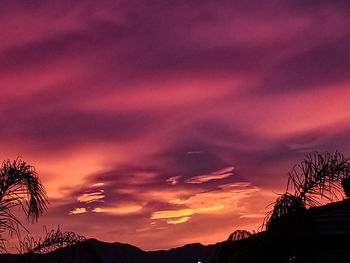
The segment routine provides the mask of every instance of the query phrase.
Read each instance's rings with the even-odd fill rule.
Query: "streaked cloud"
[[[94,187],[100,187],[104,186],[104,183],[102,182],[98,183],[95,183],[91,185]]]
[[[87,211],[87,209],[85,208],[77,208],[73,209],[73,210],[69,212],[69,214],[73,215],[76,214],[80,214],[88,212]]]
[[[236,183],[218,186],[219,189],[215,189],[208,191],[193,194],[187,198],[169,200],[169,203],[179,205],[185,205],[187,209],[157,211],[152,213],[151,219],[163,219],[176,218],[174,222],[184,223],[190,219],[194,214],[215,214],[229,211],[240,212],[247,210],[237,205],[243,200],[260,190],[256,187],[253,187],[250,183],[244,182],[239,183]],[[185,217],[188,218],[184,221],[180,220]],[[169,224],[168,220],[165,221]]]
[[[174,176],[172,177],[171,177],[167,179],[166,180],[167,183],[173,185],[179,184],[178,183],[179,178],[181,178],[181,176]]]
[[[264,218],[266,217],[266,213],[259,213],[261,214],[257,213],[254,213],[250,214],[245,214],[240,216],[240,218],[244,219],[247,218]]]
[[[124,215],[136,213],[142,209],[142,206],[138,205],[125,205],[123,206],[113,207],[109,207],[103,208],[97,207],[92,210],[92,212],[100,213],[104,213],[116,215]]]
[[[187,216],[192,215],[196,211],[192,209],[184,209],[182,210],[177,210],[179,211],[171,210],[161,211],[157,211],[153,213],[151,219],[160,219],[175,218]]]
[[[233,174],[234,167],[230,167],[219,170],[209,174],[197,176],[190,178],[185,181],[186,183],[197,184],[203,183],[211,180],[215,180],[222,179],[232,176]]]
[[[94,202],[97,201],[103,201],[102,199],[105,197],[104,192],[104,190],[100,190],[98,191],[89,193],[85,193],[77,197],[77,200],[81,202],[88,203]]]
[[[191,218],[189,217],[182,217],[178,219],[167,220],[166,222],[169,224],[180,224],[185,222],[189,220]]]

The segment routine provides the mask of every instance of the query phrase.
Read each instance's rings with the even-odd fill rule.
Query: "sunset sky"
[[[22,1],[2,0],[0,6],[0,160],[20,157],[36,167],[50,199],[49,209],[30,230],[34,236],[42,234],[44,225],[49,229],[60,225],[62,229],[104,241],[130,243],[146,250],[164,249],[195,242],[207,244],[225,240],[234,229],[258,230],[268,206],[284,190],[288,171],[310,151],[339,151],[350,157],[350,1],[318,0],[213,1],[205,0],[113,0],[85,1],[52,0]]]

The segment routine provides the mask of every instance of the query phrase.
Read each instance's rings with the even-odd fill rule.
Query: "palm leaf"
[[[0,234],[7,231],[11,233],[15,232],[19,235],[19,228],[26,229],[23,224],[12,211],[16,208],[20,208],[25,214],[28,220],[32,222],[37,221],[38,218],[47,208],[48,201],[44,186],[41,183],[34,167],[19,159],[12,161],[8,160],[3,162],[0,171]]]
[[[73,232],[62,232],[58,226],[57,230],[54,229],[46,233],[45,237],[36,241],[33,237],[28,236],[21,241],[19,251],[23,254],[46,254],[54,251],[58,249],[66,247],[75,245],[83,241],[85,241],[85,237],[79,235]]]
[[[321,154],[315,151],[314,153],[308,154],[304,160],[298,165],[294,166],[291,172],[289,172],[288,177],[287,192],[291,191],[294,196],[300,197],[304,204],[308,207],[320,205],[320,200],[324,199],[328,201],[332,201],[337,200],[342,193],[341,181],[350,176],[350,159],[345,157],[336,151],[334,154],[326,153]]]
[[[342,193],[342,187],[341,187],[343,179],[350,177],[350,159],[345,157],[336,151],[334,154],[326,153],[321,154],[317,152],[308,154],[300,164],[294,166],[292,170],[288,174],[288,179],[286,192],[279,197],[274,204],[273,210],[268,213],[263,223],[262,228],[266,227],[268,229],[282,221],[288,221],[288,217],[292,218],[298,214],[306,210],[307,208],[320,205],[322,200],[329,201],[338,200]]]

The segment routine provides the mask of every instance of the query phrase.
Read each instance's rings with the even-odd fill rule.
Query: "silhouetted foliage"
[[[348,178],[350,175],[350,159],[345,157],[341,154],[337,152],[333,154],[327,153],[322,154],[315,152],[306,156],[306,158],[298,165],[294,166],[289,175],[287,187],[287,192],[291,191],[293,195],[300,198],[306,207],[310,207],[320,205],[320,198],[321,198],[331,201],[337,200],[342,191],[341,183],[344,178]]]
[[[216,254],[213,259],[215,263],[236,262],[237,258],[238,257],[242,257],[242,255],[247,253],[248,252],[247,247],[247,243],[242,244],[243,239],[244,240],[249,240],[247,239],[253,235],[248,231],[244,230],[237,230],[232,233],[231,233],[226,242],[221,243]],[[234,253],[231,252],[234,251]]]
[[[279,224],[283,221],[286,223],[288,220],[291,224],[293,220],[293,219],[297,219],[293,215],[297,215],[306,211],[306,209],[305,205],[300,198],[291,194],[287,193],[285,193],[278,198],[275,203],[273,210],[268,213],[266,219],[263,224],[266,222],[266,228],[269,229]]]
[[[276,200],[273,210],[267,215],[266,221],[266,227],[267,229],[273,225],[278,224],[278,220],[287,217],[291,217],[291,214],[295,214],[301,212],[307,208],[320,205],[322,200],[331,201],[337,200],[342,193],[342,188],[341,186],[344,179],[349,178],[350,174],[350,159],[337,152],[333,154],[327,153],[321,154],[315,151],[314,153],[308,154],[300,164],[293,167],[292,171],[288,173],[288,181],[286,191],[283,195]]]
[[[231,234],[226,242],[222,245],[213,262],[217,263],[260,262],[313,262],[313,251],[319,243],[318,237],[315,230],[313,221],[308,209],[320,205],[324,202],[338,200],[343,195],[342,185],[347,196],[350,194],[350,159],[337,152],[333,154],[315,152],[307,155],[300,164],[294,166],[292,170],[288,174],[288,181],[285,193],[280,195],[274,203],[273,209],[268,213],[263,222],[261,230],[267,230],[258,233],[246,236],[246,231],[242,230],[238,230]]]
[[[19,208],[26,214],[28,221],[35,222],[45,209],[46,210],[48,201],[44,186],[41,183],[34,167],[19,159],[17,159],[11,162],[10,160],[4,161],[0,169],[0,235],[7,231],[11,233],[15,232],[15,233],[19,234],[20,228],[27,230],[22,223],[13,213],[13,208]],[[4,245],[2,248],[5,249]]]
[[[230,234],[229,239],[228,237],[227,241],[236,241],[245,239],[250,237],[251,235],[252,234],[248,231],[244,230],[238,230],[234,231],[234,232]]]
[[[46,254],[55,251],[55,250],[69,246],[75,245],[83,241],[85,241],[85,237],[79,235],[73,232],[62,232],[59,226],[56,230],[54,229],[49,232],[47,232],[44,238],[40,238],[36,241],[33,237],[28,236],[21,241],[20,242],[20,246],[19,251],[24,254]]]
[[[14,258],[15,262],[39,262],[42,255],[54,252],[59,255],[63,248],[72,246],[81,243],[85,238],[73,232],[62,232],[59,227],[55,230],[51,230],[50,232],[46,232],[46,236],[36,241],[33,237],[28,236],[21,240],[20,234],[21,230],[28,231],[23,224],[14,213],[14,209],[18,208],[24,212],[28,221],[33,223],[38,220],[38,217],[47,209],[48,201],[44,186],[41,183],[34,167],[28,164],[19,158],[13,161],[8,160],[3,162],[0,168],[0,252],[6,251],[5,240],[2,236],[6,231],[10,234],[16,233],[19,239],[20,244],[18,250],[21,253]]]
[[[342,181],[342,185],[344,192],[344,194],[348,197],[350,197],[350,177],[346,177],[348,178],[344,178]]]
[[[58,228],[46,233],[45,237],[37,240],[30,236],[25,237],[20,243],[18,250],[21,254],[16,258],[14,262],[40,262],[40,256],[54,252],[59,250],[63,252],[62,248],[74,246],[86,240],[85,237],[79,235],[73,232],[62,232],[58,225]]]

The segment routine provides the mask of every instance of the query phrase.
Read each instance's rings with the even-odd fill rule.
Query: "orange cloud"
[[[133,214],[141,210],[142,208],[142,206],[138,205],[123,205],[125,206],[102,208],[98,207],[93,209],[92,212],[100,213],[104,213],[116,215],[122,215]]]
[[[234,211],[237,213],[249,213],[246,207],[240,207],[238,203],[242,202],[245,198],[252,196],[255,192],[259,191],[259,188],[253,186],[249,183],[245,182],[240,182],[238,183],[227,184],[219,186],[219,190],[215,190],[197,193],[193,193],[190,197],[183,199],[180,198],[168,200],[170,204],[185,205],[189,208],[185,209],[156,211],[152,213],[151,219],[159,219],[178,218],[175,220],[179,220],[184,217],[188,217],[188,219],[179,223],[184,223],[195,214],[216,214],[219,210],[223,213],[230,211]]]
[[[166,222],[169,224],[178,224],[183,223],[189,220],[191,218],[189,217],[182,217],[178,219],[167,220]]]
[[[153,213],[151,217],[151,219],[159,219],[174,218],[187,216],[191,215],[196,212],[192,209],[184,209],[180,210],[172,210],[158,211]]]
[[[79,214],[86,213],[88,212],[86,208],[76,208],[72,210],[68,213],[72,215],[75,214]]]
[[[89,193],[85,193],[77,197],[77,200],[81,202],[89,203],[97,201],[103,201],[100,199],[103,199],[105,197],[104,192],[104,190],[100,190],[95,192]]]

